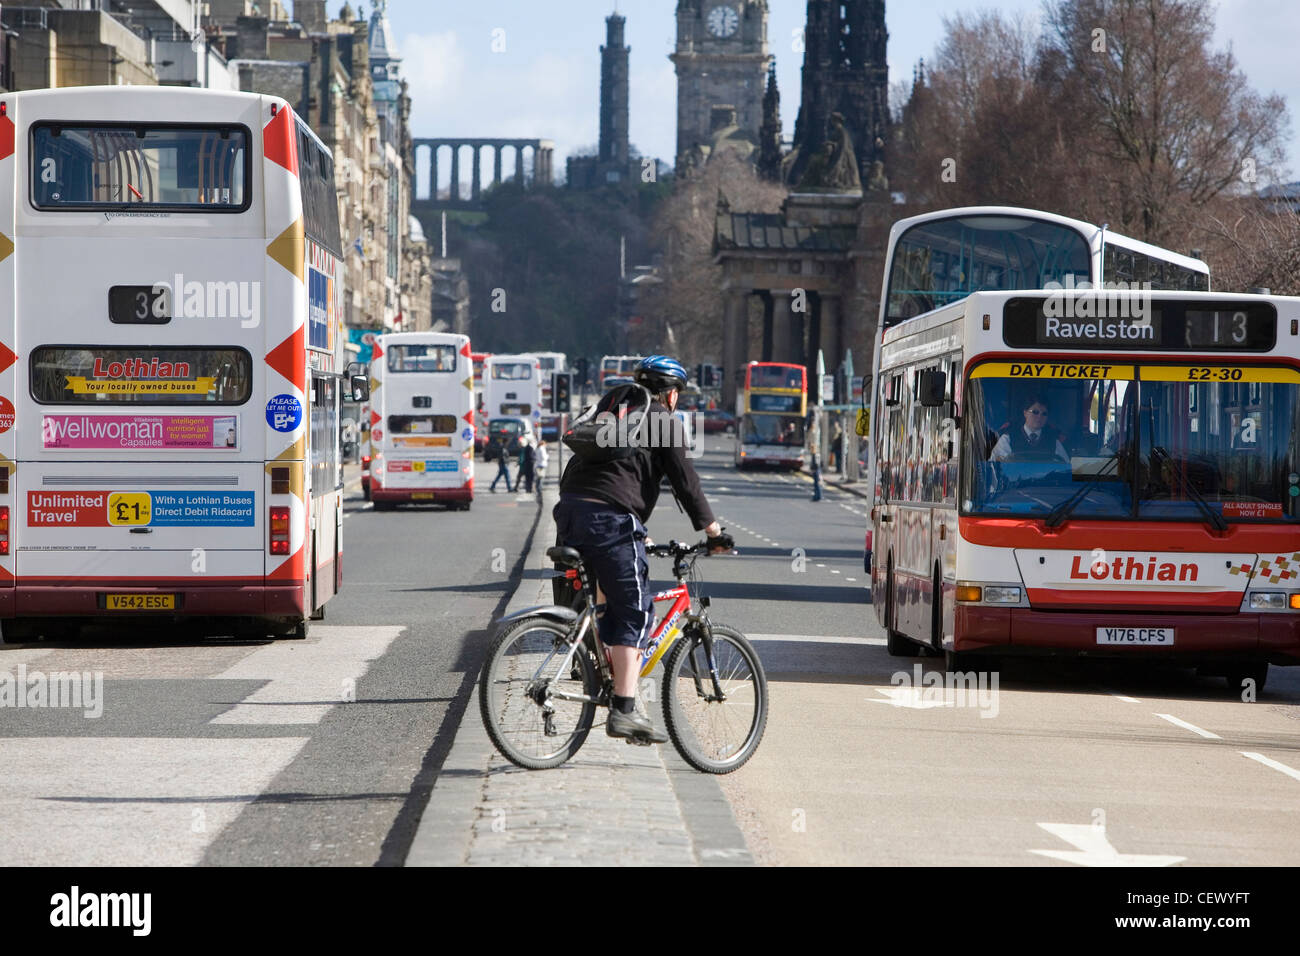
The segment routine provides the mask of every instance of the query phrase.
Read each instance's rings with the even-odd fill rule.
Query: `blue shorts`
[[[646,530],[639,518],[610,504],[579,500],[563,495],[553,511],[561,543],[579,551],[589,572],[594,574],[606,601],[605,612],[599,619],[599,637],[604,644],[612,646],[644,647],[653,623],[653,599],[648,580],[648,563],[645,548]]]

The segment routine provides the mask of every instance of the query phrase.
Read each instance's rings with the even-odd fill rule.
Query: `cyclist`
[[[599,639],[610,651],[614,675],[614,695],[607,724],[607,735],[661,743],[669,738],[635,710],[640,650],[648,638],[654,620],[652,594],[649,587],[645,524],[655,507],[665,476],[696,530],[705,530],[712,553],[729,550],[735,545],[715,519],[687,454],[688,442],[682,422],[672,416],[688,374],[677,360],[657,354],[640,361],[633,374],[634,381],[650,393],[652,401],[647,412],[651,434],[670,436],[671,440],[640,448],[627,457],[605,462],[586,461],[575,454],[566,467],[560,481],[560,499],[553,511],[561,543],[578,550],[587,566],[594,574],[606,604],[599,618]],[[613,408],[627,402],[636,386],[622,386],[602,399],[602,405]]]

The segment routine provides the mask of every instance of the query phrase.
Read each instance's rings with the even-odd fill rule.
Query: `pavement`
[[[482,726],[476,685],[415,834],[406,862],[407,866],[598,865],[674,866],[753,864],[754,860],[717,779],[686,766],[671,745],[640,747],[604,735],[603,711],[580,753],[559,768],[535,771],[515,767],[497,753]],[[553,475],[547,483],[533,525],[521,582],[507,604],[503,616],[531,606],[551,604],[550,564],[544,553],[556,536],[551,510],[559,495]],[[649,709],[656,722],[662,721],[653,704]],[[552,474],[558,475],[558,463],[553,458]]]

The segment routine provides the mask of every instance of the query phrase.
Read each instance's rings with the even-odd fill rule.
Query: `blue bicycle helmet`
[[[651,393],[660,394],[672,388],[683,389],[688,381],[687,371],[676,359],[662,355],[654,355],[643,359],[637,366],[633,373],[634,380],[648,389]]]

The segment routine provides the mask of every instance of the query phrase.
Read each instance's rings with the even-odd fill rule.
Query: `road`
[[[986,693],[948,705],[910,687],[917,672],[941,674],[934,659],[890,659],[867,597],[861,559],[866,506],[861,498],[832,488],[815,504],[804,476],[734,471],[727,439],[710,438],[700,471],[720,519],[736,537],[739,554],[700,562],[713,618],[749,633],[760,649],[770,681],[771,715],[759,754],[736,774],[714,779],[686,770],[669,747],[629,748],[595,733],[579,757],[556,772],[509,771],[483,738],[472,694],[493,618],[547,586],[535,557],[552,532],[537,498],[484,492],[492,471],[479,465],[479,495],[470,513],[418,507],[376,514],[351,488],[345,521],[345,587],[304,641],[254,642],[132,630],[85,632],[75,640],[0,645],[0,673],[102,673],[102,715],[71,709],[0,709],[0,748],[8,772],[0,783],[0,819],[10,864],[359,865],[426,863],[593,862],[921,865],[1294,865],[1300,857],[1300,671],[1273,668],[1267,688],[1253,704],[1227,698],[1222,682],[1179,670],[1143,670],[1058,663],[1009,663],[987,678]],[[649,529],[657,540],[694,537],[667,495]]]

